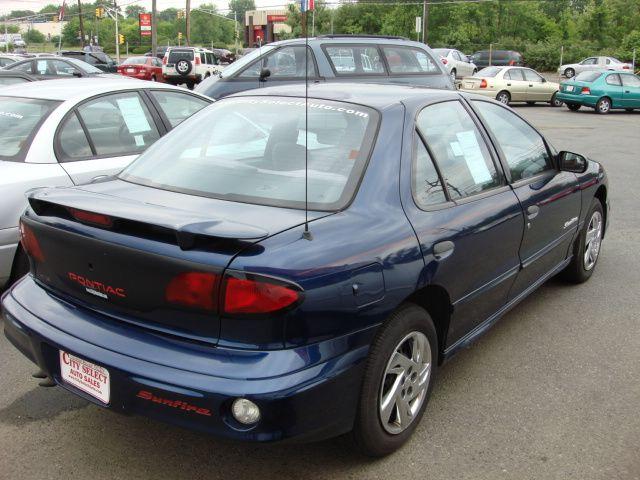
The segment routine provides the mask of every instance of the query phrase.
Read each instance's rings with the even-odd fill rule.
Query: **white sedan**
[[[600,56],[595,56],[593,57],[589,57],[577,63],[561,65],[558,70],[559,75],[563,75],[567,78],[572,78],[577,74],[586,71],[590,71],[625,70],[632,71],[632,64],[622,62],[614,57]]]
[[[442,62],[454,81],[461,78],[474,75],[478,70],[477,66],[472,62],[468,56],[458,50],[446,48],[436,48],[432,51],[441,58]]]
[[[212,102],[210,98],[176,87],[129,79],[101,79],[90,78],[35,82],[0,88],[0,288],[26,271],[27,262],[19,244],[18,219],[26,207],[25,191],[38,187],[70,186],[89,182],[118,173],[150,145],[178,124]]]

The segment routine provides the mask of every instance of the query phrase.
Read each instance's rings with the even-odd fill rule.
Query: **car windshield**
[[[189,119],[152,146],[119,176],[123,180],[167,190],[239,202],[303,209],[305,205],[305,165],[308,160],[308,201],[310,209],[328,211],[339,210],[348,204],[356,189],[372,148],[378,121],[378,112],[363,106],[325,100],[308,99],[308,119],[305,123],[305,101],[300,97],[233,97],[217,102]]]
[[[91,74],[99,74],[104,73],[103,71],[86,62],[79,60],[75,58],[66,57],[65,60],[71,63],[81,69],[85,72]]]
[[[131,57],[122,62],[122,65],[142,65],[146,64],[147,57]]]
[[[59,103],[54,101],[15,97],[0,96],[0,160],[21,160],[28,148],[32,138],[39,126]]]
[[[475,76],[478,77],[494,77],[503,69],[500,67],[486,67],[477,72]]]
[[[237,72],[243,69],[250,63],[261,55],[271,51],[276,47],[268,45],[254,50],[247,54],[225,68],[222,72],[221,77],[225,78],[231,76]]]
[[[437,49],[433,49],[433,52],[440,56],[445,57],[448,55],[451,50],[449,49],[435,48]]]
[[[601,72],[595,71],[587,71],[579,74],[575,77],[576,82],[577,81],[588,82],[592,82],[596,80],[601,74]]]

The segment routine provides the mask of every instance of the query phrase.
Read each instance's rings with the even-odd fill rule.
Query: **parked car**
[[[441,48],[436,48],[432,50],[440,59],[451,76],[453,81],[460,79],[466,76],[473,76],[478,70],[475,64],[463,53],[455,49]]]
[[[296,438],[308,441],[348,433],[367,455],[385,455],[400,447],[418,426],[442,362],[465,347],[546,280],[561,272],[574,283],[588,280],[597,265],[608,216],[608,179],[601,165],[573,152],[557,152],[541,134],[511,109],[492,100],[455,91],[384,85],[311,83],[307,102],[303,85],[254,90],[213,103],[152,146],[116,178],[78,188],[47,189],[29,194],[29,208],[21,219],[22,242],[30,258],[31,274],[6,293],[2,301],[5,335],[54,382],[96,404],[120,412],[135,412],[232,439],[261,442]]]
[[[479,68],[483,68],[489,66],[524,66],[524,60],[522,54],[518,52],[509,50],[483,50],[475,53],[470,57],[471,61]]]
[[[296,84],[305,81],[305,71],[308,65],[308,78],[315,82],[349,82],[400,83],[450,89],[454,86],[445,67],[425,44],[398,37],[356,36],[346,35],[326,35],[308,39],[310,60],[306,60],[304,39],[298,39],[274,42],[252,51],[224,69],[220,75],[215,75],[201,83],[197,91],[216,99],[238,92],[270,85]]]
[[[178,88],[143,82],[120,78],[105,80],[86,79],[56,80],[2,87],[0,93],[0,188],[3,196],[0,205],[0,288],[10,280],[18,279],[27,268],[26,256],[18,246],[18,219],[26,207],[25,192],[34,187],[79,185],[107,175],[118,173],[151,144],[183,120],[210,103],[210,99]]]
[[[64,58],[56,56],[30,58],[8,65],[4,70],[15,72],[20,72],[28,74],[39,80],[46,80],[68,78],[72,77],[107,78],[111,77],[118,78],[116,75],[107,73],[85,62],[72,58]]]
[[[597,113],[606,114],[615,109],[623,109],[630,111],[640,108],[640,77],[630,72],[609,72],[588,71],[578,74],[573,80],[562,82],[560,91],[557,98],[564,102],[570,110],[577,111],[583,106],[594,108]]]
[[[64,57],[71,58],[83,61],[107,73],[117,73],[117,63],[108,55],[101,51],[96,50],[94,51],[63,51],[59,54]]]
[[[222,69],[216,56],[211,50],[197,47],[170,47],[166,52],[162,60],[163,65],[162,72],[166,82],[176,85],[186,84],[189,89],[193,89],[195,85],[208,78],[219,73]]]
[[[164,80],[162,72],[162,61],[156,57],[138,56],[140,57],[131,57],[127,59],[120,65],[116,68],[119,74],[139,79],[153,81],[158,81],[163,82]]]
[[[236,55],[232,52],[230,50],[218,48],[213,48],[212,50],[219,60],[220,64],[228,64],[233,63],[236,59]]]
[[[484,68],[471,77],[464,78],[461,83],[462,90],[493,98],[504,104],[509,104],[515,102],[525,102],[532,105],[538,102],[548,103],[554,107],[560,107],[562,103],[557,94],[559,89],[558,83],[548,81],[540,74],[533,69],[520,67],[500,67],[495,66]]]
[[[561,65],[558,70],[559,74],[563,75],[567,78],[572,78],[577,74],[586,71],[607,71],[605,70],[622,71],[626,70],[632,72],[632,65],[628,63],[624,63],[613,57],[601,56],[595,56],[593,57],[589,57],[578,63]]]
[[[14,63],[20,59],[21,58],[13,55],[0,54],[0,69],[5,67],[13,63]]]
[[[36,78],[32,76],[21,72],[7,71],[0,69],[0,87],[22,83],[31,82],[37,80]]]
[[[178,47],[162,46],[157,46],[156,53],[157,59],[158,57],[161,61],[163,59],[166,52],[169,48],[176,48]],[[144,55],[147,56],[153,56],[151,50]]]

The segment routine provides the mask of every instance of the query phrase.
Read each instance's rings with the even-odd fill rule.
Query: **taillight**
[[[511,66],[515,65],[516,61],[515,63],[515,60],[511,60],[508,62],[509,66]]]
[[[164,56],[162,62],[163,65],[166,65],[167,63],[167,56]]]
[[[27,254],[35,260],[40,262],[44,262],[44,255],[42,251],[38,241],[32,229],[21,220],[20,223],[20,231],[21,243],[24,250]]]
[[[224,313],[229,314],[260,314],[273,313],[287,308],[299,302],[301,298],[301,293],[298,287],[279,280],[253,275],[234,275],[225,275],[224,284]]]
[[[590,89],[589,87],[582,87],[581,92],[581,94],[588,95],[590,95],[591,94]]]
[[[441,58],[442,63],[446,65],[448,62],[448,60],[446,58],[442,57]]]
[[[211,273],[199,272],[186,272],[178,275],[172,279],[165,289],[165,298],[167,302],[179,304],[194,308],[198,308],[211,311],[217,311],[219,275]]]
[[[109,228],[113,226],[113,219],[106,215],[90,212],[73,208],[69,208],[71,215],[77,220],[81,222],[91,224],[97,226]]]
[[[480,83],[480,88],[487,88],[488,85],[486,79],[482,79]]]
[[[196,56],[195,57],[195,65],[200,65],[201,63],[200,56],[198,55]]]

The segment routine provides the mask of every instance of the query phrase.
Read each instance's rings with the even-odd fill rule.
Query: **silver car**
[[[26,259],[19,245],[18,219],[26,207],[25,192],[36,187],[70,186],[89,182],[118,173],[150,145],[178,124],[213,101],[209,98],[180,88],[131,79],[98,79],[93,78],[35,82],[0,88],[0,288],[26,271]]]
[[[586,71],[628,70],[632,72],[632,65],[628,63],[624,63],[613,57],[601,56],[596,56],[592,57],[589,57],[577,63],[561,65],[558,70],[559,75],[563,75],[567,78],[572,78],[577,74]]]
[[[440,59],[451,76],[453,81],[465,77],[474,75],[478,70],[477,66],[472,62],[470,58],[458,50],[445,48],[436,48],[432,51],[441,58]]]

